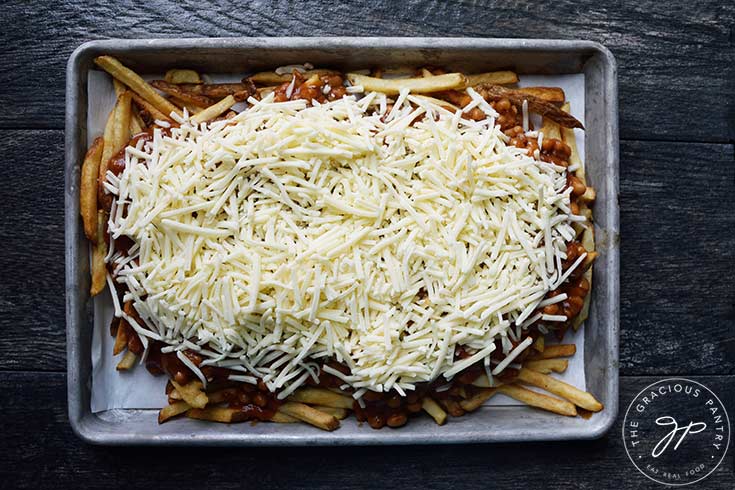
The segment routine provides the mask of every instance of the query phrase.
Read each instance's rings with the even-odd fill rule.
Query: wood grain
[[[732,145],[631,142],[621,143],[621,327],[621,369],[623,374],[735,374],[735,333],[732,329],[735,277],[729,272],[735,270],[735,235],[726,231],[735,229],[734,202],[735,165]],[[1,131],[8,160],[21,164],[3,166],[0,198],[7,210],[0,226],[7,248],[0,261],[6,279],[0,285],[0,369],[65,370],[64,270],[63,265],[63,134],[59,131]]]
[[[362,488],[392,488],[419,489],[456,488],[466,489],[515,488],[522,482],[524,488],[562,489],[577,488],[610,488],[610,481],[618,488],[655,488],[630,463],[623,448],[621,434],[622,415],[606,437],[595,441],[547,443],[446,446],[309,448],[206,448],[192,453],[192,448],[108,448],[85,445],[71,433],[65,408],[66,392],[65,376],[59,373],[0,372],[0,390],[4,395],[4,429],[0,434],[0,442],[13,450],[0,451],[0,479],[4,488],[147,488],[155,481],[155,488],[188,488],[207,484],[221,488],[286,488],[290,489],[339,488],[346,490]],[[719,396],[731,414],[735,413],[735,376],[692,378],[705,384]],[[705,482],[708,489],[731,488],[735,485],[734,462],[731,454]],[[658,378],[625,378],[621,380],[620,403],[624,410],[637,393]],[[240,429],[249,430],[246,423]]]
[[[449,3],[431,0],[352,2],[256,2],[246,8],[231,2],[210,2],[206,9],[201,1],[91,2],[74,0],[66,2],[38,3],[15,2],[0,9],[0,41],[4,49],[0,50],[0,107],[0,128],[59,128],[63,127],[64,66],[72,50],[86,40],[105,38],[252,36],[320,36],[327,35],[516,37],[586,39],[602,42],[614,52],[619,64],[621,136],[626,139],[731,142],[734,134],[735,66],[732,31],[735,8],[733,2],[676,0],[663,4],[649,0],[616,4],[612,7],[605,2],[561,0],[543,7],[532,1],[497,2],[471,1]],[[706,120],[693,119],[691,115],[706,111]]]

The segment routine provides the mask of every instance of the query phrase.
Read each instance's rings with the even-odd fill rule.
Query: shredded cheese
[[[358,392],[397,390],[400,394],[441,375],[448,379],[473,363],[482,361],[491,377],[489,357],[499,344],[506,358],[491,371],[496,375],[530,343],[528,338],[514,349],[508,337],[517,338],[539,315],[529,318],[551,288],[569,276],[560,270],[567,238],[574,235],[564,168],[539,161],[506,144],[491,107],[478,99],[473,102],[489,114],[486,121],[466,120],[436,104],[403,91],[386,118],[386,96],[373,93],[313,105],[301,100],[275,103],[272,94],[227,121],[193,125],[185,116],[165,134],[159,130],[143,147],[127,149],[125,170],[114,181],[115,210],[108,223],[112,238],[128,235],[136,243],[129,258],[115,258],[115,280],[127,289],[125,300],[131,300],[146,325],[132,325],[143,336],[164,341],[185,362],[181,349],[193,347],[211,364],[249,373],[230,377],[245,381],[261,378],[269,388],[285,396],[315,374],[313,361],[332,357],[349,368],[349,375],[324,367]],[[456,345],[463,345],[471,356],[463,361],[453,360]]]

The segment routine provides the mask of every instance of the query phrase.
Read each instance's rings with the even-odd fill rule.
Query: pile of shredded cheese
[[[248,108],[232,119],[194,126],[185,116],[167,134],[157,128],[152,141],[127,148],[125,171],[117,177],[109,173],[105,188],[116,197],[110,217],[112,280],[124,285],[126,301],[131,301],[145,325],[123,313],[114,294],[116,315],[126,317],[147,346],[151,339],[166,342],[165,352],[174,352],[207,384],[200,370],[181,352],[189,348],[204,356],[203,365],[223,366],[238,372],[231,379],[252,383],[260,379],[282,398],[319,372],[322,361],[332,358],[350,368],[347,374],[322,366],[354,389],[358,400],[366,390],[407,392],[417,384],[444,376],[447,380],[468,366],[482,360],[489,376],[500,373],[532,341],[528,337],[514,348],[528,326],[541,318],[535,313],[547,292],[561,284],[576,265],[562,274],[566,242],[574,238],[573,221],[564,168],[527,156],[524,150],[510,146],[495,122],[496,111],[470,89],[474,101],[464,111],[479,107],[489,116],[482,122],[468,120],[435,104],[431,99],[402,92],[391,107],[384,94],[351,95],[322,105],[301,100],[274,103],[272,94],[261,101],[250,98]],[[114,240],[125,234],[136,243],[127,255],[114,250]],[[490,360],[498,339],[505,357],[500,363]],[[454,351],[461,344],[472,356],[455,362]],[[563,315],[542,320],[564,321]]]

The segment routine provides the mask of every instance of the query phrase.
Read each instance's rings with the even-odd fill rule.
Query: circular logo
[[[730,434],[729,418],[721,401],[713,392],[700,383],[682,378],[673,378],[659,381],[645,388],[634,398],[625,414],[622,431],[624,445],[630,459],[639,471],[652,480],[667,485],[687,485],[704,479],[716,469],[723,459],[729,446]]]

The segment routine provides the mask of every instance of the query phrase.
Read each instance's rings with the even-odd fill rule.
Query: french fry
[[[184,401],[185,401],[194,408],[204,408],[208,402],[208,397],[202,390],[203,384],[199,381],[192,381],[185,385],[181,385],[174,380],[171,380],[171,382]]]
[[[539,408],[562,415],[569,416],[576,416],[577,412],[576,407],[570,402],[546,395],[538,393],[516,385],[504,385],[498,387],[498,391],[530,406]]]
[[[544,336],[540,336],[538,337],[537,337],[532,346],[533,349],[539,352],[543,352],[545,347],[545,340]]]
[[[443,425],[446,421],[447,417],[447,413],[432,399],[428,397],[425,397],[422,402],[422,409],[430,415],[435,421],[439,425]]]
[[[97,203],[97,197],[98,189],[97,182],[99,171],[99,167],[104,146],[104,139],[101,137],[97,137],[88,150],[82,164],[80,180],[80,212],[83,223],[84,232],[89,241],[97,241],[97,220],[98,216]]]
[[[153,105],[162,113],[167,115],[173,112],[180,114],[180,112],[172,103],[161,96],[144,80],[136,73],[123,65],[116,59],[110,56],[102,56],[95,58],[95,63],[115,78],[122,82],[138,95]]]
[[[183,109],[186,109],[190,115],[200,113],[203,109],[203,108],[189,103],[175,97],[171,97],[171,99],[175,104]]]
[[[276,90],[272,87],[259,87],[256,91],[257,98],[262,100],[265,97]]]
[[[293,74],[291,73],[278,74],[271,71],[259,72],[247,77],[253,82],[260,85],[279,85],[283,83],[291,81]],[[339,73],[332,70],[322,69],[316,69],[312,70],[307,70],[301,73],[306,79],[313,75],[324,75],[337,74]]]
[[[186,413],[187,417],[195,419],[224,423],[240,422],[248,419],[247,413],[235,408],[217,407],[195,408],[197,407],[189,409]]]
[[[326,389],[318,388],[305,387],[294,392],[289,398],[289,400],[314,405],[321,405],[335,408],[352,409],[353,405],[353,399],[348,396],[339,394]]]
[[[466,75],[467,81],[467,86],[472,87],[483,83],[496,84],[500,85],[517,83],[519,80],[517,74],[511,71],[497,71],[493,72]]]
[[[423,77],[433,77],[434,75],[431,71],[424,67],[420,70],[422,78]]]
[[[507,99],[518,108],[526,101],[530,111],[553,120],[562,126],[573,128],[583,128],[582,123],[553,103],[539,97],[525,93],[518,89],[507,88],[500,85],[486,84],[480,84],[475,88],[480,95],[487,100],[496,100]]]
[[[590,186],[586,186],[586,189],[584,194],[580,196],[579,195],[579,199],[585,203],[591,203],[595,201],[596,199],[596,192],[594,188]]]
[[[549,102],[560,104],[565,101],[565,94],[562,88],[555,87],[524,87],[516,89],[525,94],[534,96]]]
[[[147,111],[151,116],[155,120],[161,120],[165,121],[172,122],[172,119],[171,119],[147,101],[136,94],[132,94],[132,98],[139,107],[143,110]]]
[[[494,385],[491,384],[489,379],[486,374],[483,373],[475,379],[472,383],[473,386],[481,388],[490,388],[496,386],[497,386],[497,380],[495,380],[496,384]]]
[[[128,370],[133,367],[136,361],[137,357],[133,352],[127,351],[117,365],[116,370],[120,371],[124,371]]]
[[[403,89],[408,89],[413,93],[430,93],[466,87],[467,79],[462,73],[451,73],[425,78],[381,79],[349,72],[346,76],[352,85],[359,85],[363,87],[366,92],[375,91],[389,94],[397,94]]]
[[[208,121],[217,117],[232,107],[236,102],[235,98],[231,95],[229,95],[217,103],[208,107],[190,118],[193,124],[199,124]]]
[[[105,211],[99,210],[97,217],[97,233],[96,242],[93,246],[93,251],[91,267],[91,285],[90,292],[91,296],[95,296],[104,290],[106,286],[106,267],[104,258],[107,254],[107,246],[104,239],[105,215]]]
[[[465,411],[463,410],[458,402],[450,398],[436,400],[439,405],[449,414],[454,417],[459,417],[464,415]]]
[[[579,329],[583,322],[588,318],[592,294],[590,290],[586,296],[585,296],[582,308],[579,313],[572,322],[572,325],[575,331]],[[585,228],[582,234],[582,245],[588,250],[593,250],[595,246],[594,237],[594,232],[590,223]],[[592,284],[592,277],[593,271],[592,267],[588,267],[585,271],[583,277],[586,278],[590,285]]]
[[[561,129],[562,140],[571,148],[571,153],[569,159],[569,164],[579,166],[575,174],[586,186],[586,179],[583,162],[581,160],[576,142],[576,139],[574,129],[565,127]],[[569,113],[570,111],[570,103],[565,103],[561,108],[562,111]]]
[[[244,83],[229,83],[207,84],[181,84],[177,86],[178,90],[193,95],[204,96],[214,101],[218,101],[230,95],[234,97],[237,102],[246,101],[248,97],[256,92],[255,85],[249,81]]]
[[[105,127],[104,136],[104,146],[99,167],[98,178],[102,181],[106,180],[108,165],[110,159],[121,150],[130,138],[131,98],[133,94],[127,90],[119,96],[115,105],[109,116]]]
[[[185,69],[172,69],[167,71],[164,77],[165,81],[169,83],[175,84],[190,83],[202,83],[201,77],[195,70]]]
[[[117,112],[114,127],[114,146],[115,150],[113,154],[116,153],[122,149],[130,139],[131,102],[132,92],[126,91],[118,97],[117,106]]]
[[[455,112],[461,109],[459,107],[445,100],[439,99],[433,97],[422,95],[417,94],[413,96],[419,99],[439,106],[451,112]]]
[[[113,77],[112,83],[113,81],[113,87],[115,95],[116,99],[117,98],[125,92],[126,88],[124,84],[123,84],[118,80],[114,78]]]
[[[204,108],[213,104],[214,102],[211,98],[185,90],[181,86],[161,80],[155,80],[151,82],[152,86],[177,99],[185,103]]]
[[[545,139],[561,139],[560,125],[554,121],[546,117],[542,117],[542,126],[540,130],[542,131]]]
[[[337,429],[340,425],[339,420],[333,416],[318,410],[302,403],[296,402],[285,402],[279,409],[280,412],[308,423],[316,427],[329,431]]]
[[[129,127],[130,135],[133,136],[140,133],[144,130],[144,126],[139,114],[137,110],[131,109],[131,115]]]
[[[523,363],[524,367],[537,372],[548,374],[553,371],[560,373],[565,371],[568,366],[568,360],[564,359],[544,359],[542,360],[537,360],[527,361]]]
[[[472,412],[481,406],[489,399],[497,393],[497,388],[487,388],[479,391],[471,397],[465,400],[460,401],[459,403],[462,409],[468,412]]]
[[[168,398],[172,400],[180,401],[183,400],[183,399],[180,393],[175,389],[174,389],[168,393]]]
[[[572,344],[558,344],[554,345],[547,345],[543,352],[531,352],[527,358],[527,360],[532,360],[551,359],[559,357],[568,357],[574,355],[576,352],[576,345]]]
[[[338,420],[342,420],[346,418],[349,414],[348,410],[344,408],[337,408],[329,406],[315,405],[313,407],[318,410],[331,415],[338,419]]]
[[[270,418],[270,422],[281,423],[298,423],[300,420],[284,413],[279,410]]]
[[[593,395],[564,382],[547,375],[526,368],[522,368],[519,373],[519,380],[525,383],[542,389],[565,399],[584,409],[595,412],[601,411],[603,407],[601,403],[595,399]]]
[[[158,419],[158,423],[161,424],[173,417],[181,414],[187,411],[191,408],[187,403],[182,401],[177,401],[179,402],[172,403],[164,407],[159,410]]]
[[[117,355],[123,351],[127,347],[128,339],[128,334],[127,330],[123,325],[124,319],[120,318],[120,323],[118,327],[116,336],[115,341],[113,347],[113,355]]]

